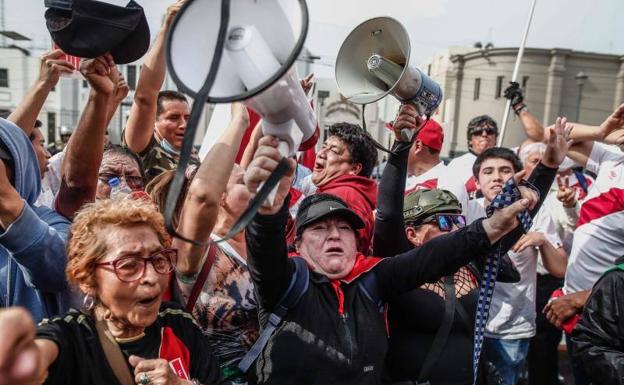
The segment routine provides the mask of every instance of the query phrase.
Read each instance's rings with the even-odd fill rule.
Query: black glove
[[[505,89],[504,93],[504,97],[510,100],[513,109],[516,114],[519,114],[526,106],[524,103],[523,95],[518,82],[510,82],[510,86]]]

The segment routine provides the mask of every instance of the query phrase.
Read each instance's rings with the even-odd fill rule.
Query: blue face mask
[[[167,152],[171,154],[178,155],[180,154],[180,151],[177,150],[164,138],[160,140],[159,145]]]

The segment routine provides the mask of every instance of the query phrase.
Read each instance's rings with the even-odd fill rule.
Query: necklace
[[[146,335],[145,332],[143,332],[139,334],[139,335],[131,337],[126,338],[114,337],[117,343],[122,344],[133,342],[138,340],[142,338]]]

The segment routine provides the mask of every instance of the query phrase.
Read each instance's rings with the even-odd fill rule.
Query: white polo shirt
[[[568,294],[580,291],[590,290],[598,278],[609,268],[613,266],[616,259],[624,254],[624,153],[617,147],[594,142],[587,164],[587,169],[597,174],[597,178],[591,186],[587,196],[582,203],[565,276],[564,293]]]

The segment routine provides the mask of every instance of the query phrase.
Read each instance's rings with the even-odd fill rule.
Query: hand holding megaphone
[[[344,41],[337,56],[335,78],[341,93],[351,102],[361,104],[373,103],[390,94],[403,104],[412,106],[418,115],[430,117],[438,107],[442,99],[442,90],[439,84],[422,71],[410,64],[411,48],[408,32],[399,21],[386,17],[378,17],[366,21],[355,28]],[[415,131],[404,128],[400,138],[405,141],[411,141]]]
[[[282,157],[279,148],[281,141],[276,137],[270,135],[262,137],[258,143],[258,147],[251,162],[246,171],[244,177],[245,184],[251,193],[255,194],[259,188],[263,185],[277,167]],[[276,188],[274,198],[270,205],[264,205],[259,208],[258,213],[265,215],[271,215],[277,213],[282,206],[285,198],[288,194],[296,166],[296,161],[293,159],[288,159],[288,170]]]
[[[419,129],[421,128],[425,121],[418,112],[415,106],[408,104],[403,104],[400,108],[397,116],[392,126],[395,136],[395,140],[403,142],[411,142]]]

